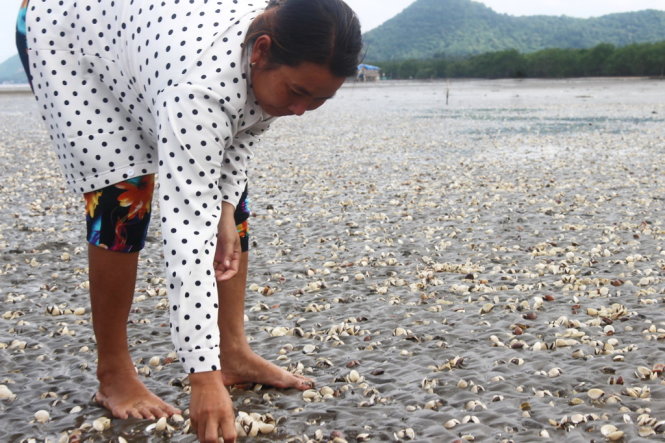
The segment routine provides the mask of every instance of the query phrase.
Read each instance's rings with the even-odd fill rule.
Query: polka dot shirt
[[[240,0],[31,0],[27,14],[29,57],[38,104],[52,139],[68,185],[77,192],[88,192],[140,175],[158,172],[160,208],[170,305],[171,334],[182,363],[188,373],[220,370],[217,292],[212,266],[222,201],[237,205],[247,181],[247,165],[258,135],[268,128],[271,118],[258,106],[249,84],[248,51],[243,51],[243,43],[249,24],[265,7],[265,2]]]

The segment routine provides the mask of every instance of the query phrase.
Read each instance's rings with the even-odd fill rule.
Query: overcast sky
[[[515,15],[566,15],[576,17],[592,17],[612,13],[652,9],[665,10],[665,0],[475,0],[488,6],[497,12]],[[364,32],[374,28],[395,15],[411,4],[415,0],[347,0],[348,4],[358,13]],[[6,4],[0,17],[0,62],[16,54],[14,43],[14,23],[20,0],[1,0]]]

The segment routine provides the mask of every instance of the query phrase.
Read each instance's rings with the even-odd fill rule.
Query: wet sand
[[[304,393],[258,386],[231,389],[236,410],[272,416],[277,427],[256,441],[536,441],[648,441],[665,439],[665,242],[665,90],[663,81],[640,79],[388,82],[371,85],[348,84],[322,109],[308,116],[278,120],[257,151],[251,175],[252,245],[247,307],[247,330],[255,350],[269,360],[317,379],[317,390]],[[112,420],[108,429],[97,431],[104,410],[89,402],[96,389],[94,348],[89,313],[83,212],[79,197],[67,192],[31,95],[16,93],[0,94],[0,187],[1,314],[0,329],[0,407],[0,441],[28,441],[194,441],[184,420],[159,431],[147,420]],[[187,408],[186,379],[179,364],[172,362],[158,226],[154,223],[141,265],[129,331],[134,360],[147,385],[170,402]],[[45,424],[34,421],[38,410],[49,411]]]

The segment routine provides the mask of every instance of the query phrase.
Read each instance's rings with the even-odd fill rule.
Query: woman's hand
[[[218,443],[218,438],[222,437],[225,443],[236,442],[236,433],[233,406],[227,390],[223,384],[222,377],[219,371],[213,371],[189,374],[191,389],[190,414],[192,432],[196,433],[200,443]]]
[[[241,254],[241,249],[240,238],[235,224],[234,213],[235,209],[231,204],[224,202],[222,205],[222,215],[218,227],[218,234],[216,250],[213,265],[217,282],[231,279],[238,272]]]

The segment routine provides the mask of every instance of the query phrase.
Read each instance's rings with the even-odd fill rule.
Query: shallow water
[[[478,441],[540,441],[545,430],[554,441],[602,440],[601,427],[610,423],[624,433],[624,440],[663,439],[664,426],[648,437],[648,427],[665,418],[665,378],[655,365],[665,363],[664,141],[665,89],[660,81],[639,79],[389,82],[372,85],[349,84],[317,113],[278,121],[257,150],[251,177],[252,249],[247,306],[247,331],[257,352],[278,364],[300,369],[334,391],[334,398],[306,402],[301,392],[263,388],[231,390],[237,410],[273,415],[278,421],[277,430],[258,441],[328,441],[339,435],[352,442],[362,433],[371,441],[408,440],[412,428],[416,441],[449,441],[471,435]],[[88,310],[84,225],[79,197],[67,194],[32,99],[27,94],[0,94],[0,172],[3,178],[0,200],[1,295],[4,315],[0,320],[0,379],[17,397],[0,401],[0,441],[58,439],[72,433],[87,441],[106,441],[121,436],[130,441],[194,441],[177,423],[172,434],[147,432],[148,420],[115,420],[103,434],[89,428],[105,411],[89,403],[95,389],[95,357]],[[171,353],[166,310],[162,309],[161,255],[158,228],[154,225],[142,262],[129,332],[134,358],[150,389],[184,409],[188,406],[179,364],[149,367],[149,358]],[[85,315],[49,315],[47,306],[87,309]],[[48,409],[51,421],[35,425],[33,413]],[[657,370],[643,380],[634,375],[639,366]],[[275,327],[285,327],[294,335],[270,336]],[[594,401],[586,393],[594,387],[606,395]],[[366,381],[350,382],[351,365]],[[566,346],[552,346],[563,338],[577,341]],[[453,418],[462,422],[449,429],[443,425]],[[315,353],[304,354],[304,345],[316,345]],[[623,384],[609,384],[610,378],[623,377]]]

